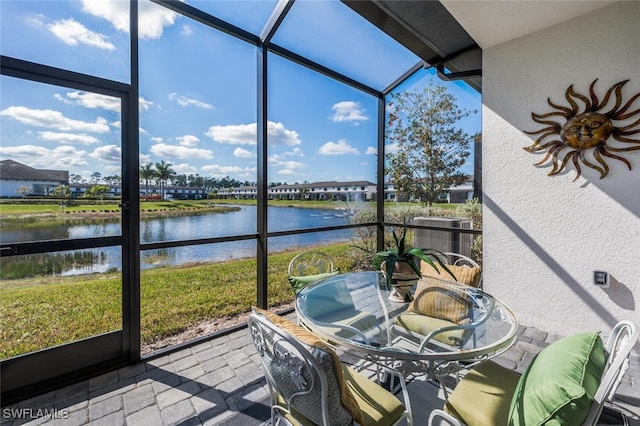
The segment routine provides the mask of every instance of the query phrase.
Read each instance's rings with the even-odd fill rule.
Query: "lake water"
[[[159,217],[142,220],[140,224],[141,244],[148,243],[222,237],[256,233],[256,206],[240,206],[239,210],[231,212],[173,217]],[[256,256],[256,240],[241,241],[171,248],[155,250],[146,250],[141,253],[141,269],[160,266],[202,262],[220,261]],[[35,230],[27,228],[17,229],[4,229],[2,237],[3,243],[63,239],[91,238],[120,235],[120,222],[111,220],[97,220],[90,223],[77,224],[72,221],[65,223],[54,222],[50,227],[39,227]],[[267,212],[269,232],[348,224],[350,219],[340,210],[327,210],[275,207],[269,207]],[[348,241],[352,234],[351,229],[318,233],[313,233],[270,238],[267,246],[270,253],[323,244],[328,244]],[[121,268],[121,251],[119,247],[107,247],[93,250],[98,256],[95,265],[72,265],[65,267],[61,275],[73,275],[107,271]],[[10,261],[10,257],[2,261]]]

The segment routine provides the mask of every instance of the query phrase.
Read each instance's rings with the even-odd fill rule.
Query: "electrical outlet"
[[[600,270],[594,270],[593,273],[593,278],[594,284],[602,288],[608,288],[609,286],[610,280],[610,276],[608,272]]]

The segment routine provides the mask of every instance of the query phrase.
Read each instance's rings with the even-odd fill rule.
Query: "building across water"
[[[21,198],[27,196],[49,196],[54,193],[55,188],[64,185],[68,186],[71,199],[83,197],[89,189],[98,184],[106,186],[104,198],[121,198],[122,185],[105,183],[69,183],[69,171],[36,169],[12,160],[2,160],[0,164],[0,198]],[[357,181],[327,181],[297,184],[286,184],[269,187],[266,196],[271,200],[347,201],[375,201],[377,192],[376,183],[364,180]],[[159,185],[150,185],[146,188],[141,185],[139,191],[141,198],[150,197],[181,200],[193,200],[213,198],[250,200],[257,200],[257,185],[214,189],[171,186],[165,186],[163,190]],[[441,202],[460,203],[473,198],[473,176],[469,176],[464,184],[449,189],[441,195]],[[387,182],[384,186],[384,200],[389,201],[409,201],[409,199],[398,192],[393,183]]]

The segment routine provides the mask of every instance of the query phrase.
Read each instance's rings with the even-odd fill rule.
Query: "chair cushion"
[[[519,374],[492,361],[487,361],[478,365],[465,375],[462,380],[458,383],[445,404],[444,411],[461,420],[469,426],[506,425],[508,420],[510,405],[514,392],[520,378]]]
[[[453,326],[457,325],[449,321],[414,313],[400,314],[395,320],[395,324],[411,332],[416,333],[424,337],[433,331],[443,327]],[[436,334],[433,338],[434,339],[451,346],[459,346],[464,336],[465,330],[457,329],[459,330],[451,330]]]
[[[307,330],[288,320],[268,311],[254,307],[254,312],[264,316],[274,324],[300,341],[320,363],[328,380],[329,393],[328,398],[330,414],[332,418],[339,419],[341,414],[340,409],[346,410],[350,417],[361,423],[363,418],[362,412],[356,400],[344,380],[342,367],[337,355],[328,344],[322,341]],[[294,409],[309,419],[317,423],[322,421],[316,417],[321,415],[318,401],[311,398],[299,398],[294,401]],[[335,377],[335,382],[330,378]]]
[[[324,278],[336,275],[340,273],[338,269],[332,271],[313,275],[303,276],[289,276],[288,280],[292,288],[296,294],[305,287],[309,284]]]
[[[536,356],[518,382],[509,410],[509,425],[579,425],[586,419],[602,377],[607,357],[603,343],[598,332],[586,332],[565,337],[553,343],[544,349]]]
[[[469,323],[469,311],[471,302],[470,298],[466,293],[447,287],[437,280],[423,277],[418,283],[414,295],[414,300],[410,302],[407,311],[424,315],[452,322],[456,324]]]
[[[445,264],[448,269],[453,273],[456,278],[454,281],[476,287],[480,284],[481,268],[477,267],[473,267],[454,265]],[[446,271],[439,267],[437,271],[426,262],[421,262],[421,275],[424,277],[433,277],[451,281],[453,281],[453,277]]]
[[[361,425],[365,426],[369,425],[384,426],[392,425],[404,414],[405,408],[401,401],[395,396],[360,373],[346,366],[342,365],[343,373],[346,382],[349,388],[356,399],[363,415]]]

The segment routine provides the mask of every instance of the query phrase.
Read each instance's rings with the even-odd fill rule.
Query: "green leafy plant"
[[[439,273],[438,265],[456,280],[452,272],[448,269],[442,259],[446,259],[446,255],[440,251],[434,249],[420,248],[408,248],[406,243],[407,225],[405,219],[404,223],[402,236],[399,238],[394,229],[392,232],[395,243],[395,247],[380,251],[372,254],[374,258],[384,258],[384,273],[386,277],[386,283],[388,290],[392,285],[392,276],[396,268],[397,262],[405,262],[413,272],[421,279],[422,275],[418,263],[418,259],[430,265],[435,271]],[[357,247],[363,250],[368,251],[368,250]]]

